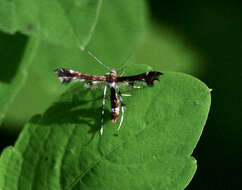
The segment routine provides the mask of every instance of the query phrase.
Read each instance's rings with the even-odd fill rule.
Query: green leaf
[[[108,0],[103,2],[102,10],[100,13],[100,17],[93,35],[88,48],[95,52],[95,55],[110,67],[115,68],[123,64],[126,59],[129,55],[133,55],[134,47],[138,44],[139,40],[143,37],[146,31],[147,23],[147,14],[145,5],[146,5],[145,1],[141,0],[135,0],[131,1],[127,0],[117,1]]]
[[[21,167],[22,162],[23,164],[23,159],[21,153],[18,153],[20,152],[15,149],[17,148],[11,147],[7,147],[1,155],[0,168],[1,177],[0,178],[0,184],[2,184],[4,183],[7,188],[8,186],[8,189],[18,189],[17,187],[18,183],[15,182],[17,181],[19,176],[16,175],[16,173],[20,173]],[[14,163],[16,167],[9,167],[9,163]],[[2,177],[4,173],[4,175],[6,176]]]
[[[43,39],[50,42],[66,46],[85,47],[89,41],[94,30],[98,17],[99,12],[101,7],[102,0],[74,0],[76,1],[63,0],[59,1],[59,0],[46,1],[38,0],[23,0],[19,1],[5,0],[0,1],[0,27],[3,31],[13,33],[17,31],[20,31],[25,34]]]
[[[103,93],[102,89],[91,90],[84,88],[82,83],[73,83],[69,88],[42,116],[36,116],[29,122],[20,135],[13,149],[5,149],[0,158],[0,189],[8,190],[31,189],[63,189],[67,190],[74,189],[118,189],[145,189],[182,190],[189,183],[196,169],[196,161],[190,156],[201,134],[206,121],[210,105],[210,91],[202,82],[188,75],[178,73],[166,72],[160,78],[160,82],[156,82],[153,88],[148,87],[141,89],[128,89],[122,92],[132,94],[132,97],[123,97],[126,106],[124,122],[118,136],[114,136],[119,121],[114,125],[110,120],[110,104],[108,99],[106,105],[105,114],[104,135],[100,136],[101,105]],[[132,65],[127,70],[127,75],[151,70],[143,65]]]
[[[31,65],[27,83],[20,92],[14,103],[10,108],[5,121],[14,125],[23,123],[29,120],[33,114],[41,113],[48,108],[53,101],[65,90],[65,86],[62,86],[58,80],[53,70],[60,67],[69,68],[84,73],[104,75],[107,71],[103,66],[99,64],[91,57],[87,53],[87,51],[82,51],[78,48],[67,48],[43,41],[41,41],[36,53],[34,55],[33,62],[36,63]],[[92,39],[88,47],[97,57],[110,67],[115,68],[119,67],[133,50],[144,33],[146,24],[146,11],[144,1],[136,0],[123,0],[121,1],[105,1],[103,2],[96,28],[92,36]],[[20,109],[25,106],[24,110]]]
[[[26,77],[28,68],[34,56],[35,51],[38,46],[38,40],[33,38],[28,40],[25,36],[18,34],[12,36],[6,34],[0,33],[0,52],[2,62],[0,70],[0,124],[5,115],[5,114],[9,106],[12,102],[19,91],[24,84]]]

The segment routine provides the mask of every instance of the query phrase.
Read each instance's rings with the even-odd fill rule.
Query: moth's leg
[[[140,86],[136,86],[134,82],[125,82],[125,83],[128,87],[135,88],[143,88]]]
[[[104,87],[104,92],[102,106],[102,116],[101,123],[100,134],[102,135],[103,134],[103,130],[104,116],[104,109],[106,97],[106,92],[107,86]]]
[[[118,87],[118,93],[121,104],[121,110],[122,114],[121,115],[121,119],[119,125],[117,129],[119,131],[122,125],[124,117],[124,112],[125,110],[124,109],[125,105],[123,101],[121,92],[120,91]]]
[[[130,94],[121,94],[121,96],[125,96],[128,97],[129,96],[133,96]]]
[[[93,88],[94,85],[93,81],[89,81],[87,82],[83,85],[87,88]]]
[[[87,82],[83,85],[87,88],[92,88],[90,89],[101,87],[102,82],[100,81],[89,81]]]

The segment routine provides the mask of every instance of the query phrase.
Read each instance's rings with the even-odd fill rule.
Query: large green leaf
[[[117,1],[108,0],[103,2],[102,10],[100,13],[100,18],[97,24],[96,28],[89,45],[87,47],[94,51],[96,56],[100,59],[107,65],[114,68],[120,66],[128,56],[133,54],[134,49],[134,45],[137,45],[137,43],[144,35],[146,31],[147,21],[147,16],[145,4],[144,0],[135,0],[131,1],[127,0]]]
[[[9,190],[22,189],[27,190],[54,189],[113,189],[117,190],[130,189],[151,189],[176,190],[184,189],[191,179],[196,169],[196,161],[190,156],[200,136],[206,121],[210,105],[210,91],[202,82],[188,75],[178,73],[166,72],[160,77],[160,82],[156,82],[153,88],[148,87],[141,89],[127,89],[124,93],[131,93],[132,97],[123,97],[126,105],[124,122],[120,132],[115,137],[117,125],[112,124],[110,120],[110,104],[108,100],[105,111],[104,133],[101,137],[99,132],[101,115],[102,89],[91,90],[84,88],[82,83],[74,83],[42,116],[36,116],[29,122],[20,135],[14,147],[5,149],[0,157],[0,189]],[[140,65],[131,65],[126,74],[135,74],[151,69]]]
[[[27,83],[21,91],[15,102],[11,106],[7,115],[7,123],[14,125],[14,123],[20,124],[27,121],[34,113],[42,113],[50,104],[54,100],[66,89],[59,83],[53,70],[59,67],[69,68],[75,70],[85,73],[96,74],[102,75],[106,73],[106,69],[87,54],[87,51],[81,51],[80,48],[67,48],[42,41],[39,46],[35,54]],[[103,2],[96,28],[94,31],[92,39],[88,47],[93,53],[107,65],[114,68],[118,67],[127,57],[132,51],[136,45],[139,38],[141,37],[145,30],[146,20],[145,21],[146,11],[144,1],[136,0],[131,1],[127,0],[120,1],[105,1]],[[21,110],[24,105],[25,109]]]
[[[23,85],[27,76],[27,71],[32,60],[35,54],[36,48],[38,47],[39,41],[35,38],[28,40],[25,36],[18,34],[12,36],[6,34],[0,33],[0,54],[1,56],[0,75],[0,123],[4,117],[8,107],[14,99],[16,95]]]
[[[37,0],[23,0],[19,1],[5,0],[0,1],[0,27],[3,31],[13,33],[17,31],[20,31],[25,34],[34,36],[45,40],[50,42],[67,46],[85,47],[89,41],[94,30],[98,17],[99,11],[101,7],[102,0],[77,0],[73,1],[67,0],[53,0],[49,1]]]

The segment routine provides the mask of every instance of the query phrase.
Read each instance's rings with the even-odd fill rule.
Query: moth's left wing
[[[118,82],[125,82],[129,84],[133,84],[131,83],[138,81],[145,82],[148,86],[152,86],[154,85],[154,81],[157,80],[159,81],[159,76],[163,74],[162,73],[157,71],[152,71],[144,73],[138,75],[128,76],[118,77]]]
[[[59,70],[59,68],[53,71],[57,73],[57,77],[61,80],[62,83],[68,83],[72,81],[99,81],[104,82],[106,81],[106,77],[104,76],[98,76],[85,74],[75,71],[68,69],[60,68]]]

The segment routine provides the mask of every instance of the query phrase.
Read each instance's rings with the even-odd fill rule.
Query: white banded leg
[[[104,109],[106,97],[106,92],[107,86],[104,87],[104,92],[102,106],[102,116],[101,123],[100,134],[102,135],[103,134],[103,130],[104,116]]]

